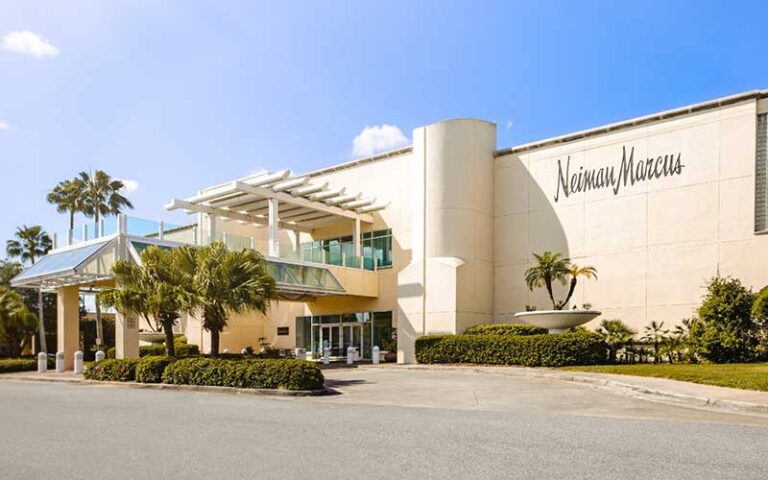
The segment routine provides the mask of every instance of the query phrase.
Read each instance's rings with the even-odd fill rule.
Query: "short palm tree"
[[[566,278],[570,271],[570,260],[564,257],[559,253],[554,253],[549,251],[545,251],[540,254],[532,254],[536,260],[536,264],[525,271],[525,281],[530,290],[544,286],[548,293],[554,309],[559,310],[563,308],[564,305],[554,299],[553,290],[552,286],[554,282],[559,282],[565,286]]]
[[[13,346],[13,350],[10,355],[17,355],[25,350],[30,343],[32,337],[37,330],[37,320],[34,314],[30,312],[20,294],[8,288],[0,287],[0,339],[8,339]]]
[[[51,239],[41,226],[26,226],[18,227],[15,235],[16,239],[8,240],[6,246],[6,252],[9,257],[18,258],[24,263],[35,264],[36,260],[47,254],[52,247]],[[41,288],[38,292],[38,327],[40,351],[47,354],[47,348],[45,336],[45,329],[43,321],[43,294]]]
[[[186,290],[182,285],[182,278],[173,264],[174,256],[172,251],[155,246],[151,246],[142,252],[140,265],[124,260],[116,262],[112,268],[117,288],[99,293],[99,302],[108,307],[113,307],[123,315],[139,315],[149,322],[154,321],[161,325],[165,335],[166,355],[175,356],[173,328],[185,305]]]
[[[125,208],[133,208],[131,202],[121,193],[125,186],[122,181],[114,179],[104,171],[98,170],[92,175],[87,172],[81,172],[76,180],[82,184],[82,197],[81,201],[83,213],[89,218],[93,218],[97,230],[99,222],[104,216],[117,215]],[[97,295],[95,303],[97,335],[97,344],[103,345],[103,330],[100,303]]]
[[[669,333],[669,329],[664,329],[664,322],[659,322],[653,321],[644,328],[644,333],[641,339],[653,345],[654,355],[654,363],[659,363],[661,359],[660,354],[660,347],[666,340]]]
[[[83,201],[85,184],[78,178],[62,181],[52,189],[47,196],[47,201],[52,204],[56,205],[58,213],[68,213],[69,217],[69,231],[71,232],[74,228],[74,219],[75,213],[83,211],[84,207]]]
[[[602,336],[608,348],[608,355],[610,363],[615,363],[617,358],[617,354],[619,350],[631,344],[633,337],[636,333],[620,320],[607,320],[601,320],[600,327],[595,331]]]
[[[578,277],[597,279],[597,270],[591,266],[580,267],[574,263],[569,266],[570,284],[567,296],[561,305],[561,308],[568,304],[574,292],[577,285]]]
[[[203,326],[211,335],[211,355],[217,356],[219,352],[220,334],[227,325],[230,315],[243,313],[254,310],[263,314],[268,311],[270,301],[277,298],[276,285],[274,280],[268,272],[266,262],[263,256],[255,250],[229,251],[222,242],[212,242],[209,246],[198,248],[187,246],[174,249],[175,264],[184,276],[183,284],[188,287],[188,298],[187,311],[202,313]]]

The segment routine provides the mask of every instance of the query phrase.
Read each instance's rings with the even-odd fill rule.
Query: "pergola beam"
[[[362,221],[368,223],[372,223],[373,219],[368,215],[342,209],[338,207],[321,204],[302,197],[295,197],[287,193],[281,192],[275,192],[270,189],[252,186],[239,181],[235,181],[232,186],[239,191],[267,198],[272,198],[285,203],[296,205],[322,211],[338,216],[353,219],[358,218]]]
[[[212,214],[218,217],[241,221],[246,223],[264,226],[268,226],[268,220],[264,218],[206,205],[200,205],[194,204],[185,200],[173,199],[170,204],[166,205],[166,210],[184,209],[189,211]],[[284,222],[279,222],[279,226],[284,229],[301,231],[310,234],[312,230],[296,224]]]

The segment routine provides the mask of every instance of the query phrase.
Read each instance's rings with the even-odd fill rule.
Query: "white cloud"
[[[407,145],[410,141],[397,126],[385,124],[380,125],[367,126],[354,138],[353,143],[352,154],[357,157],[363,157],[372,155],[379,152],[391,150]]]
[[[128,179],[120,179],[121,183],[122,181],[124,185],[123,192],[126,193],[130,193],[134,192],[139,189],[139,184],[137,181]]]
[[[47,39],[29,31],[14,31],[3,36],[1,44],[3,49],[20,54],[29,55],[39,58],[55,56],[59,54],[59,49],[50,43]]]
[[[8,123],[4,122],[0,122],[0,131],[7,130],[11,129],[10,128],[10,126]]]
[[[509,130],[513,128],[514,124],[514,122],[510,120],[507,120],[506,125],[506,129]]]

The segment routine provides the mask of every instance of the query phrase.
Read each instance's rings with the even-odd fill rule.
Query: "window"
[[[302,259],[313,262],[335,265],[340,265],[344,263],[348,266],[354,263],[354,247],[351,236],[301,243]],[[361,245],[364,268],[370,270],[392,267],[392,233],[390,228],[361,234]]]
[[[768,128],[768,114],[763,113],[757,115],[757,131],[755,173],[755,232],[763,232],[768,231]]]

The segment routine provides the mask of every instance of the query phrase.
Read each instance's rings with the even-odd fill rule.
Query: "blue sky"
[[[67,220],[44,201],[46,192],[60,180],[87,169],[101,169],[131,182],[135,216],[180,222],[188,216],[165,213],[162,207],[170,198],[189,196],[200,187],[242,176],[260,169],[290,168],[300,172],[348,160],[358,154],[407,142],[413,128],[450,117],[477,117],[498,123],[500,148],[768,85],[767,2],[683,2],[427,1],[269,2],[207,1],[1,0],[0,5],[0,197],[0,240],[9,239],[18,224],[42,224],[50,231],[64,230]]]

